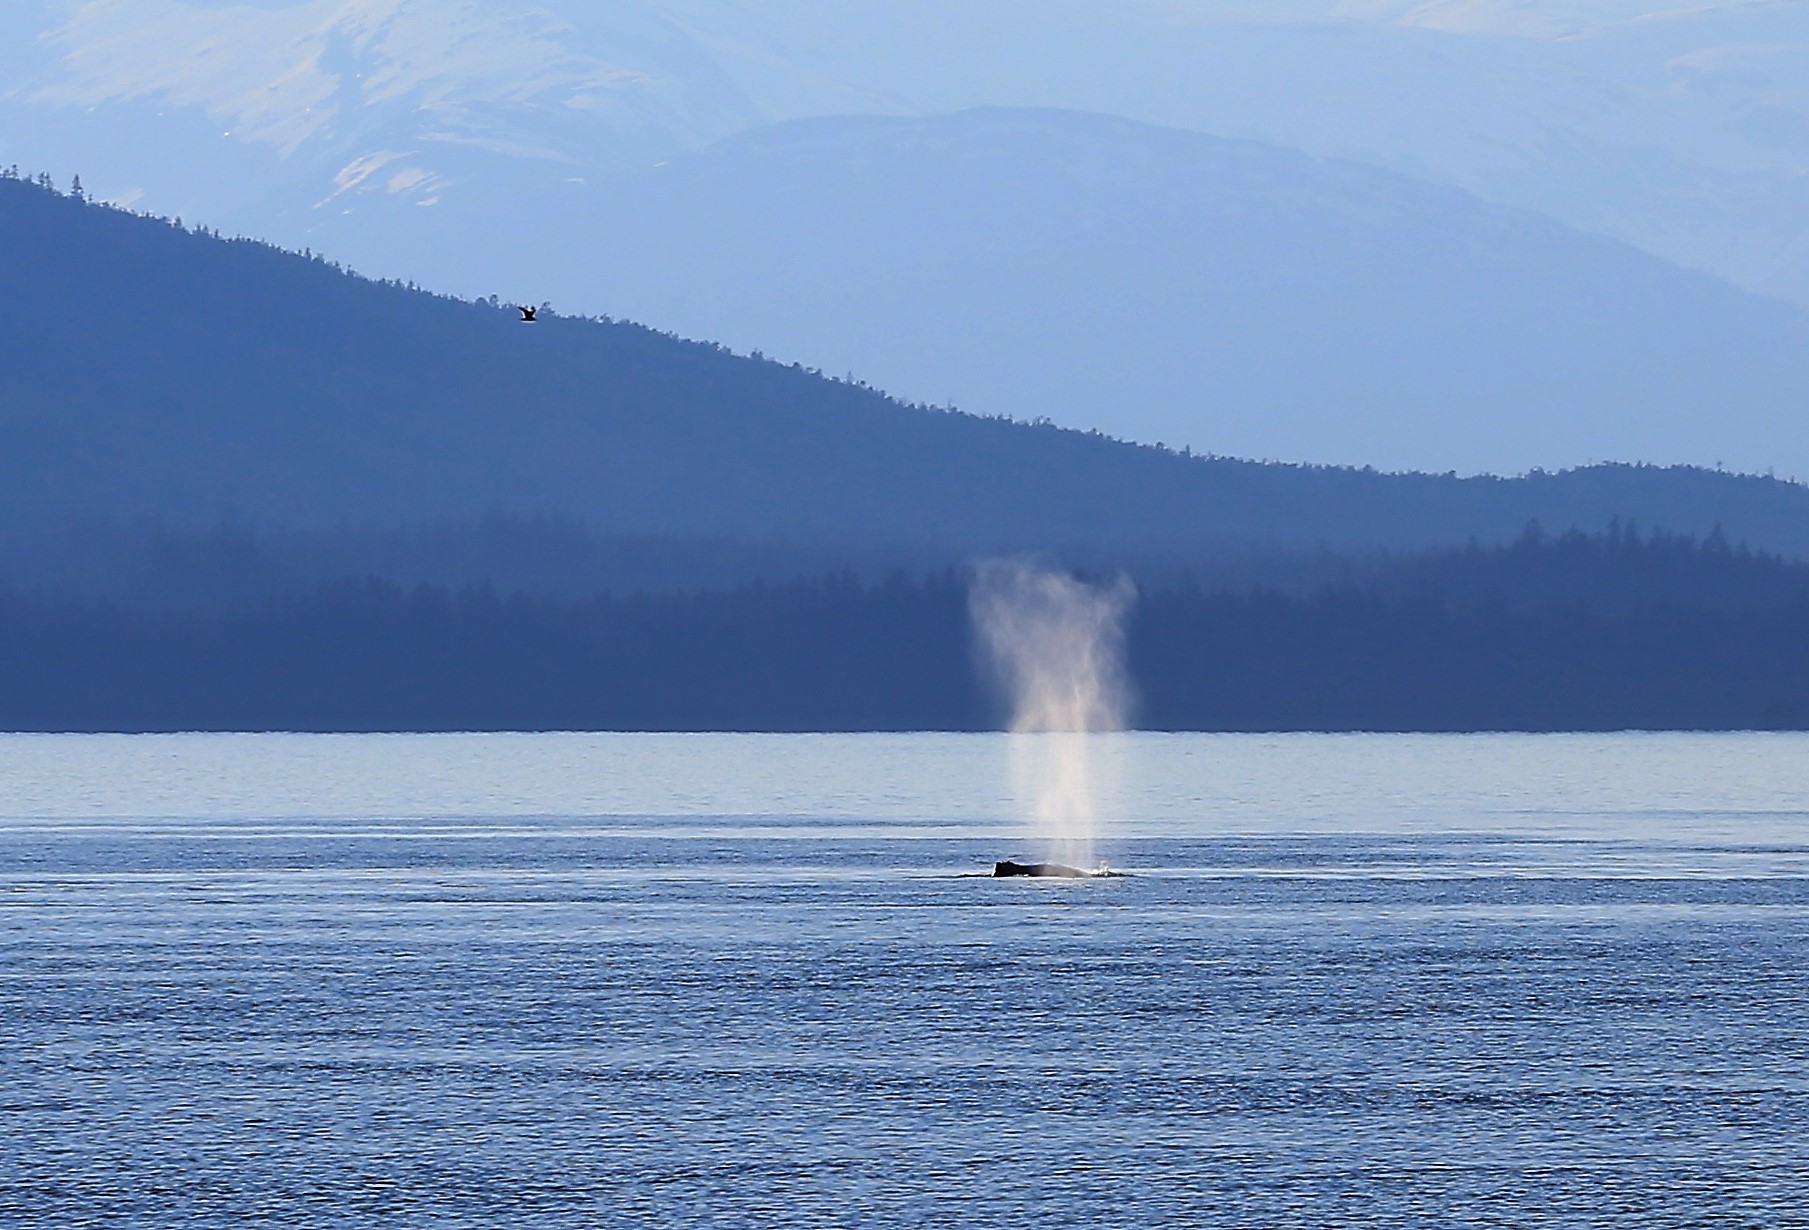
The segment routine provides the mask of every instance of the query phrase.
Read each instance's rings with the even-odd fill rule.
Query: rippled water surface
[[[1100,741],[1101,854],[1131,877],[1068,883],[975,878],[996,859],[1039,852],[1018,824],[1003,736],[0,737],[0,1225],[15,1226],[1629,1226],[1809,1227],[1809,740],[1798,736],[1382,737],[1113,736]]]

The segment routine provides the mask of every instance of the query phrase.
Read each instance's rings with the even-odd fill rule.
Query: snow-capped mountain
[[[335,221],[362,206],[434,207],[451,197],[489,191],[504,199],[525,199],[544,182],[644,163],[764,121],[763,113],[668,21],[629,5],[582,6],[582,22],[566,22],[550,7],[507,0],[302,0],[298,3],[218,5],[179,0],[82,0],[38,6],[36,24],[14,14],[2,20],[27,37],[12,38],[3,141],[15,159],[89,173],[91,191],[160,212],[201,214],[216,222],[288,238],[311,232],[330,242]]]
[[[1793,467],[1796,453],[1771,446],[1792,356],[1771,353],[1732,382],[1766,431],[1721,445],[1722,424],[1689,426],[1688,380],[1665,389],[1669,430],[1637,435],[1645,454],[1623,448],[1631,419],[1597,432],[1582,409],[1543,422],[1498,417],[1512,392],[1449,401],[1448,425],[1354,351],[1349,404],[1396,409],[1397,425],[1359,432],[1360,453],[1303,418],[1289,427],[1244,396],[1250,431],[1181,408],[1211,403],[1215,387],[1135,350],[1039,349],[1033,336],[1001,338],[981,364],[974,343],[907,354],[887,340],[948,333],[934,295],[887,291],[920,283],[927,247],[875,231],[872,214],[810,209],[811,235],[749,218],[758,194],[798,168],[845,203],[866,161],[883,181],[916,156],[863,127],[853,116],[936,117],[978,106],[1061,109],[1078,164],[1052,175],[1048,125],[994,126],[980,145],[958,141],[922,163],[948,181],[947,249],[973,243],[1040,191],[1051,217],[1076,217],[1102,199],[1170,218],[1203,206],[1255,217],[1286,180],[1350,227],[1313,247],[1331,267],[1360,268],[1413,232],[1412,192],[1363,193],[1336,176],[1211,184],[1207,163],[1167,166],[1137,124],[1089,129],[1071,113],[1099,113],[1364,164],[1465,195],[1538,215],[1774,297],[1809,305],[1809,0],[1208,0],[516,0],[18,0],[0,10],[0,162],[82,179],[91,195],[327,253],[363,271],[462,293],[554,300],[564,310],[620,314],[857,374],[910,396],[1277,458],[1505,469],[1609,457]],[[1560,346],[1575,388],[1645,388],[1634,354],[1702,354],[1729,300],[1711,279],[1664,280],[1663,311],[1634,314],[1658,332],[1623,336],[1597,354]],[[1399,247],[1402,295],[1374,354],[1414,355],[1412,329],[1458,301],[1431,292],[1499,262],[1593,249],[1527,230],[1494,251]],[[1552,329],[1600,337],[1599,304],[1633,303],[1648,274],[1616,258],[1581,265],[1625,285],[1561,280],[1573,297],[1549,301]],[[1085,298],[1075,271],[1119,269],[1130,286],[1160,270],[1164,253],[1085,228],[1048,281]],[[1161,374],[1146,400],[1113,406],[1056,377],[1080,353],[1098,365]],[[1172,312],[1162,338],[1262,283],[1255,270]],[[855,253],[866,276],[842,312],[822,308],[834,253]],[[1286,277],[1301,302],[1362,306],[1348,279]],[[1512,332],[1468,339],[1482,371],[1512,371]],[[794,253],[795,270],[732,248],[728,234]],[[1069,324],[1092,344],[1121,335],[1079,306]],[[1168,230],[1178,269],[1205,258],[1182,230]],[[1126,148],[1094,158],[1099,133],[1118,133]],[[842,119],[806,138],[787,122]]]
[[[348,212],[391,204],[401,226],[414,210],[468,195],[521,205],[553,185],[648,163],[764,123],[824,114],[931,114],[984,104],[1089,110],[1364,161],[1546,214],[1769,293],[1809,300],[1809,4],[1795,0],[1269,0],[1005,0],[609,0],[14,0],[0,19],[0,156],[64,176],[80,170],[102,194],[295,242],[308,236],[362,264],[378,263],[382,226],[337,235]],[[427,278],[457,271],[449,253]]]

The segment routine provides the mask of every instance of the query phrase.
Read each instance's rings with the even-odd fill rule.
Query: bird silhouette
[[[537,309],[529,306],[518,306],[518,310],[522,313],[522,322],[536,322],[536,317]]]

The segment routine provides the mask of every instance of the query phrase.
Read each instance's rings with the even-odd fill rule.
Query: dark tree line
[[[366,580],[220,615],[153,613],[98,601],[0,600],[0,727],[17,730],[423,730],[502,729],[812,730],[994,729],[1003,716],[972,664],[963,574],[954,570],[873,584],[847,576],[704,593],[600,597],[580,603]],[[1530,534],[1511,546],[1437,552],[1309,592],[1220,591],[1198,586],[1146,587],[1128,630],[1143,727],[1218,730],[1520,730],[1809,728],[1809,567],[1709,542],[1617,531],[1601,536]]]
[[[1680,729],[1798,729],[1809,725],[1809,602],[1768,611],[1677,608],[1611,616],[1576,607],[1514,608],[1451,604],[1434,595],[1390,597],[1359,591],[1334,591],[1308,597],[1159,595],[1147,602],[1132,640],[1133,669],[1144,696],[1141,724],[1157,729],[1430,731]]]
[[[105,604],[0,603],[0,726],[17,730],[420,730],[527,729],[786,730],[961,727],[978,724],[983,711],[966,657],[964,591],[947,577],[923,585],[900,581],[868,588],[846,578],[696,596],[627,597],[563,603],[427,587],[406,590],[385,582],[351,583],[223,616],[148,615]]]

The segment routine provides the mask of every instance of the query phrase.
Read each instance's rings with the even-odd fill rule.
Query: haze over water
[[[1021,839],[1004,736],[0,737],[0,1077],[9,1147],[0,1154],[0,1222],[9,1225],[848,1225],[1802,1226],[1801,1139],[1808,1128],[1809,738],[1798,736],[1213,737],[1122,734],[1099,803],[1099,854],[1134,878],[1076,882],[970,879]]]

